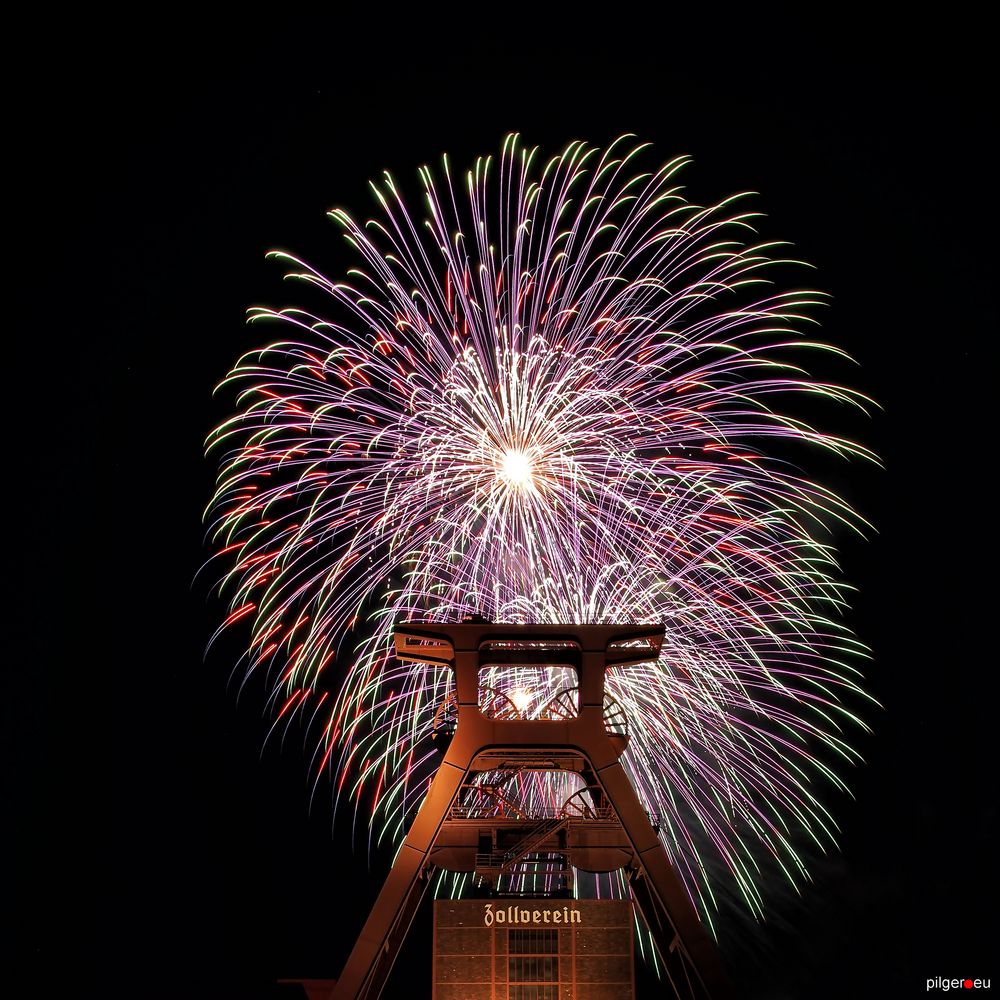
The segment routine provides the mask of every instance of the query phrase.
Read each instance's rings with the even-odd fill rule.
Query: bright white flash
[[[510,485],[523,489],[529,489],[533,483],[533,462],[527,453],[519,449],[508,449],[504,454],[501,465],[500,474]]]
[[[532,693],[524,688],[516,688],[509,692],[509,697],[519,714],[524,714],[533,699]]]

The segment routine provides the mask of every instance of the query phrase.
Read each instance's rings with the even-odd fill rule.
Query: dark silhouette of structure
[[[628,742],[625,715],[605,690],[605,672],[656,659],[664,638],[663,626],[551,625],[501,625],[477,621],[453,625],[409,623],[396,626],[395,639],[398,658],[450,668],[455,683],[435,722],[435,738],[442,744],[443,760],[339,980],[333,1000],[374,1000],[379,996],[435,870],[471,872],[479,892],[491,898],[571,897],[573,868],[600,873],[624,869],[633,898],[650,930],[668,980],[678,999],[706,1000],[729,996],[729,989],[715,948],[699,920],[620,761]],[[511,793],[528,774],[562,771],[576,789],[556,811],[527,810]],[[528,677],[533,670],[576,681],[557,690],[541,708],[529,713],[518,705],[518,692],[495,682],[508,670]]]

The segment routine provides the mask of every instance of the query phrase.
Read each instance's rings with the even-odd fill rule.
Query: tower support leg
[[[718,960],[714,945],[698,918],[679,878],[669,863],[660,841],[622,765],[617,761],[598,770],[597,777],[633,848],[639,864],[631,870],[629,880],[633,898],[648,926],[663,965],[678,997],[687,1000],[717,1000],[730,996],[730,987]]]
[[[380,995],[429,883],[432,872],[429,857],[439,831],[469,772],[471,760],[453,757],[450,749],[433,780],[429,791],[407,835],[334,990],[333,1000],[373,1000]]]

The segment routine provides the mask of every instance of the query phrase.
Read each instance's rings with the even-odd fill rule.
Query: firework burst
[[[776,289],[770,275],[790,264],[780,244],[758,242],[741,195],[704,208],[688,202],[676,182],[683,158],[645,174],[635,169],[642,147],[621,139],[602,152],[577,142],[547,162],[509,137],[498,160],[480,159],[465,177],[422,169],[423,212],[410,212],[390,175],[374,186],[381,217],[362,226],[343,210],[331,212],[359,259],[341,283],[282,252],[292,275],[330,297],[327,318],[299,309],[254,309],[251,320],[280,324],[285,339],[243,357],[223,384],[238,389],[238,413],[209,437],[222,467],[208,517],[232,610],[223,626],[250,623],[249,670],[268,670],[279,718],[306,717],[318,727],[317,774],[331,768],[338,795],[365,804],[376,837],[395,839],[428,785],[435,718],[449,693],[450,676],[393,659],[391,628],[401,620],[456,621],[474,611],[499,622],[664,622],[667,637],[658,663],[609,677],[608,689],[628,716],[631,741],[624,762],[644,804],[658,818],[665,848],[704,916],[710,920],[720,871],[761,914],[760,859],[772,858],[794,883],[806,875],[799,849],[804,837],[828,844],[833,826],[815,788],[823,778],[838,784],[835,763],[856,760],[841,728],[857,721],[844,705],[861,693],[855,663],[865,652],[839,621],[845,600],[827,533],[834,521],[857,527],[861,521],[843,501],[781,460],[796,442],[843,456],[872,457],[865,449],[796,418],[797,397],[818,395],[857,407],[866,401],[851,390],[809,379],[808,358],[837,349],[803,336],[822,294]],[[541,781],[530,795],[555,794]]]

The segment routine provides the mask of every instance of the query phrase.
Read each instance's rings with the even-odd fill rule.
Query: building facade
[[[613,900],[505,899],[479,900],[437,900],[434,905],[433,1000],[634,1000],[633,915],[631,902]]]

